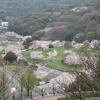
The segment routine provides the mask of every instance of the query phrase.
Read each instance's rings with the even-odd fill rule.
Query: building
[[[4,27],[8,27],[8,22],[1,22],[1,26]]]

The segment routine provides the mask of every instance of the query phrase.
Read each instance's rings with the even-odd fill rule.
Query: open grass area
[[[6,67],[8,70],[15,70],[17,66],[15,65],[17,64],[7,64]]]
[[[22,53],[24,57],[28,62],[33,64],[34,65],[42,62],[44,60],[35,60],[31,59],[31,55],[30,57],[31,53],[31,51],[26,51]]]
[[[47,60],[48,67],[50,68],[59,70],[64,71],[70,71],[74,70],[79,69],[80,66],[78,65],[74,65],[64,64],[62,61],[64,55],[64,51],[65,51],[64,47],[59,47],[54,49],[56,50],[58,54],[55,58],[56,59]]]
[[[49,68],[56,69],[62,71],[71,71],[79,69],[81,67],[78,65],[72,65],[64,64],[62,61],[64,54],[63,54],[65,50],[64,47],[58,47],[54,48],[46,50],[40,49],[35,49],[27,51],[25,51],[24,50],[23,55],[27,61],[33,64],[33,65],[41,63],[46,63]],[[43,51],[44,58],[47,58],[47,54],[48,52],[53,50],[54,49],[57,51],[57,54],[58,52],[57,56],[52,59],[45,59],[35,60],[31,59],[30,55],[32,51]]]
[[[30,63],[34,64],[33,65],[41,63],[46,63],[49,68],[56,69],[62,71],[71,71],[76,70],[81,68],[81,66],[79,65],[74,65],[64,64],[62,61],[64,55],[64,51],[66,51],[66,48],[65,50],[63,46],[61,47],[57,47],[45,50],[41,49],[42,48],[36,49],[25,51],[23,53],[24,58]],[[35,60],[31,59],[31,55],[30,57],[32,51],[42,51],[43,53],[44,58],[43,59]],[[53,49],[57,51],[57,56],[51,59],[47,59],[48,55],[48,52],[53,51]],[[100,54],[100,51],[96,49],[91,49],[88,54],[92,56],[94,56]],[[74,48],[72,48],[69,50],[78,54],[85,55],[85,54],[82,50]]]
[[[88,98],[85,100],[100,100],[100,97],[90,97],[92,98]]]
[[[72,71],[77,70],[81,67],[78,65],[71,65],[62,63],[61,60],[56,60],[58,59],[54,60],[48,60],[47,64],[49,68],[56,69],[62,71]]]

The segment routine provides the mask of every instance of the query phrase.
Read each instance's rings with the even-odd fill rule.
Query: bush
[[[68,41],[64,44],[64,48],[67,49],[68,49],[72,48],[72,44]]]
[[[14,53],[10,51],[11,52],[8,52],[4,58],[4,60],[9,62],[12,63],[17,61],[17,57]]]
[[[53,48],[55,47],[51,44],[50,43],[49,48]]]
[[[87,39],[85,34],[83,33],[78,33],[80,34],[76,34],[75,38],[74,36],[74,41],[79,42],[77,43],[82,43],[83,42]]]
[[[24,46],[27,50],[31,44],[32,40],[32,38],[27,38],[23,43]]]
[[[40,38],[38,34],[33,34],[32,36],[32,40],[39,40]]]

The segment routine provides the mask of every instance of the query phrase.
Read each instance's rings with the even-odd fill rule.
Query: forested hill
[[[68,5],[74,5],[87,4],[91,4],[89,3],[94,4],[94,3],[98,4],[99,7],[98,1],[100,0],[0,0],[0,18],[3,18],[11,16],[15,16],[26,15],[31,13],[35,11],[35,12],[39,11],[43,11],[50,10],[48,11],[53,10],[61,10],[59,9],[64,8]],[[90,2],[93,1],[92,3]]]
[[[58,39],[63,40],[61,39],[69,40],[73,40],[71,39],[75,38],[76,34],[79,34],[78,37],[81,36],[85,35],[85,38],[93,39],[97,39],[100,38],[100,0],[0,0],[0,15],[1,19],[6,17],[9,18],[10,18],[9,27],[9,31],[14,31],[22,35],[37,35],[43,39],[51,39],[53,40]],[[16,18],[11,19],[11,16]]]

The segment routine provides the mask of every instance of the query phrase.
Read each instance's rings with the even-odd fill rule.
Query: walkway
[[[55,96],[45,96],[44,98],[38,97],[39,98],[34,98],[34,100],[57,100],[58,98],[62,98],[64,96],[61,95],[57,96],[59,95]]]

